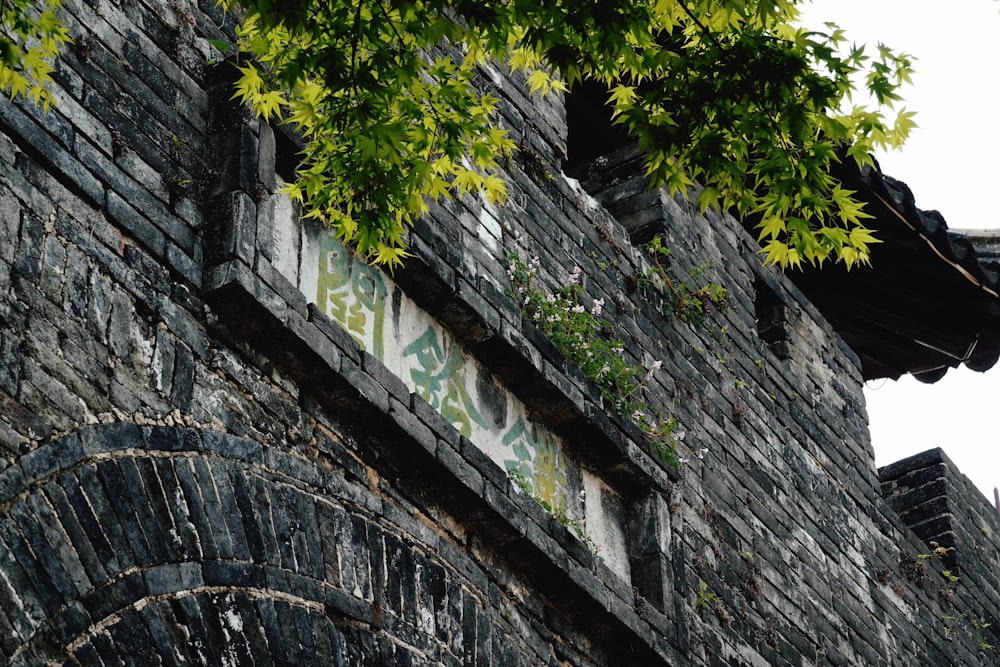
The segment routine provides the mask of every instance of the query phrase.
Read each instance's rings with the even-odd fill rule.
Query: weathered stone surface
[[[755,244],[733,220],[646,188],[623,152],[577,182],[559,173],[567,135],[563,101],[526,96],[522,78],[488,68],[506,126],[524,138],[526,152],[508,166],[509,202],[489,208],[473,197],[435,206],[410,234],[415,258],[377,293],[378,276],[356,266],[350,282],[336,283],[315,231],[279,248],[269,198],[295,159],[294,139],[261,124],[231,98],[231,67],[206,68],[207,40],[231,39],[232,21],[212,2],[89,3],[65,2],[76,43],[57,68],[57,108],[47,116],[23,104],[0,104],[0,285],[0,656],[13,664],[429,664],[459,665],[770,664],[989,664],[999,643],[998,516],[940,451],[876,472],[868,436],[857,358],[788,281],[759,263]],[[600,298],[627,360],[646,369],[662,362],[643,384],[649,409],[677,419],[688,464],[678,474],[652,455],[643,435],[526,320],[506,293],[508,252],[537,261],[536,287],[553,290],[580,269],[586,309]],[[656,290],[642,285],[650,266],[638,243],[653,233],[664,235],[674,279],[710,259],[708,277],[725,285],[731,306],[700,327],[677,322]],[[545,482],[508,475],[544,452],[573,494],[533,500]],[[384,349],[376,354],[362,326],[361,300],[385,296]],[[460,418],[470,405],[500,437],[488,447]],[[454,349],[484,369],[468,387],[451,367]],[[505,439],[516,403],[524,404],[525,440]],[[778,313],[780,341],[758,325],[764,311]],[[621,560],[598,558],[617,539]],[[420,349],[407,345],[428,330],[433,334]],[[563,444],[545,449],[546,432]]]

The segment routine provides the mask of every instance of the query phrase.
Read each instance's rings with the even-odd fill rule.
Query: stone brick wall
[[[233,25],[209,0],[66,0],[75,44],[58,65],[57,106],[47,114],[8,100],[0,105],[0,653],[11,664],[470,664],[483,665],[746,664],[995,664],[998,518],[943,456],[933,454],[877,472],[873,466],[857,360],[794,286],[760,262],[756,247],[735,222],[645,187],[627,150],[597,162],[575,180],[561,173],[567,133],[562,100],[529,98],[517,78],[487,67],[483,78],[504,98],[503,122],[522,146],[507,172],[511,200],[493,209],[473,198],[437,208],[411,234],[415,257],[391,278],[359,268],[286,210],[275,188],[294,163],[294,139],[259,123],[228,99],[227,71],[208,41],[228,39]],[[660,461],[633,423],[609,410],[599,392],[525,320],[505,293],[507,253],[538,259],[541,282],[555,288],[579,266],[588,299],[603,299],[629,360],[647,367],[663,362],[644,387],[650,408],[677,417],[690,461],[677,471]],[[730,307],[696,327],[664,314],[662,299],[642,282],[650,267],[640,242],[663,234],[676,277],[708,260],[708,277],[727,286]],[[437,342],[435,373],[414,376],[409,340],[428,330]],[[381,344],[351,324],[383,317]],[[383,286],[381,310],[366,301],[366,284]],[[490,417],[474,429],[455,406]],[[519,419],[527,438],[505,438]],[[467,370],[442,372],[454,357]]]

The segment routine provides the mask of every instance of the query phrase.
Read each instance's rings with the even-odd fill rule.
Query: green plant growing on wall
[[[942,546],[937,542],[932,540],[929,543],[932,549],[931,553],[922,553],[917,555],[917,559],[924,560],[934,559],[942,563],[950,552],[956,551],[954,547],[946,547]],[[943,569],[939,572],[948,583],[953,585],[959,581],[959,577],[955,575],[948,569]]]
[[[695,592],[694,606],[697,613],[703,617],[706,611],[717,604],[719,599],[717,594],[709,590],[707,582],[702,581],[699,587]]]
[[[641,280],[641,287],[653,287],[664,299],[664,308],[683,321],[698,325],[705,323],[709,305],[720,309],[725,305],[728,295],[726,289],[718,283],[709,283],[696,288],[691,284],[711,268],[710,263],[706,262],[689,271],[686,281],[677,281],[672,278],[667,270],[667,263],[672,251],[663,244],[661,237],[657,236],[644,246],[654,265]]]
[[[0,5],[0,91],[9,95],[13,99],[18,97],[28,99],[47,110],[54,98],[47,85],[52,83],[53,61],[63,47],[71,41],[67,27],[56,15],[62,4],[61,0],[4,0]]]
[[[976,618],[967,613],[963,613],[960,617],[946,615],[942,617],[946,635],[953,637],[960,631],[964,632],[967,638],[975,642],[979,652],[984,653],[995,649],[995,646],[987,641],[984,634],[987,628],[991,627],[991,623],[987,622],[982,618]]]
[[[624,353],[625,343],[614,336],[611,322],[602,318],[604,299],[594,299],[589,309],[582,302],[581,268],[575,267],[566,283],[553,292],[536,288],[535,281],[538,264],[537,258],[525,263],[517,253],[508,255],[507,275],[511,284],[508,294],[514,299],[522,314],[540,330],[559,352],[597,386],[609,408],[634,422],[646,436],[654,453],[674,467],[681,463],[676,451],[677,443],[684,439],[684,433],[678,430],[676,418],[654,415],[641,395],[641,389],[661,366],[661,361],[654,362],[648,369],[629,362]],[[705,451],[699,450],[696,455],[703,456]]]
[[[672,277],[668,269],[671,250],[664,245],[661,237],[657,236],[643,247],[654,265],[637,279],[636,286],[661,314],[676,317],[682,321],[698,327],[708,335],[707,348],[698,346],[693,349],[699,354],[710,353],[733,379],[734,385],[737,389],[748,387],[747,382],[741,378],[732,363],[734,356],[728,336],[728,324],[720,324],[709,320],[709,313],[713,310],[723,313],[728,306],[728,292],[724,286],[716,282],[705,282],[705,276],[712,267],[707,261],[689,270],[684,280]],[[755,364],[759,370],[764,370],[763,360],[757,359]],[[734,410],[745,410],[740,402]],[[741,417],[738,413],[733,417],[740,421]]]
[[[784,267],[836,259],[850,266],[866,262],[873,237],[861,205],[830,171],[838,163],[872,164],[871,150],[900,145],[913,125],[911,112],[892,108],[910,74],[911,59],[880,45],[873,53],[856,46],[841,52],[846,37],[835,25],[814,32],[796,27],[797,0],[622,0],[594,3],[507,2],[499,0],[360,0],[356,2],[304,0],[222,0],[226,8],[242,7],[241,48],[254,56],[241,62],[236,94],[266,119],[278,118],[297,126],[307,141],[298,180],[289,190],[312,216],[326,221],[364,257],[392,267],[404,258],[406,229],[427,210],[427,200],[472,194],[497,202],[507,193],[498,168],[515,150],[515,144],[497,121],[498,99],[479,88],[479,71],[499,62],[525,74],[531,92],[567,91],[584,79],[606,86],[612,118],[641,145],[647,172],[654,182],[685,193],[699,180],[698,206],[729,210],[756,227],[769,260]],[[871,105],[849,103],[859,88],[874,99]]]

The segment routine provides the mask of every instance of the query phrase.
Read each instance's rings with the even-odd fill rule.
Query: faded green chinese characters
[[[460,433],[468,438],[471,434],[471,421],[484,429],[488,429],[487,423],[476,407],[465,384],[461,371],[465,365],[465,361],[459,349],[453,344],[446,354],[433,326],[428,326],[424,333],[404,349],[404,356],[415,356],[418,367],[410,369],[410,377],[417,387],[419,395],[436,409],[450,422],[456,425]]]
[[[565,511],[571,504],[567,501],[565,465],[561,458],[557,444],[551,435],[525,423],[522,419],[518,418],[517,422],[503,437],[503,446],[508,447],[515,458],[504,461],[507,473],[520,477],[528,486],[527,491],[537,498],[546,502],[548,506],[558,511]]]
[[[340,241],[329,234],[321,234],[320,239],[320,262],[317,295],[319,308],[347,331],[380,362],[384,360],[383,328],[385,317],[387,289],[381,273],[353,256]]]
[[[576,484],[570,482],[569,463],[563,457],[560,444],[556,437],[530,421],[523,406],[504,390],[482,380],[490,375],[454,341],[444,328],[402,294],[383,273],[359,260],[330,233],[318,235],[318,272],[316,296],[319,308],[354,338],[360,346],[382,363],[467,438],[522,483],[525,490],[553,511],[566,512],[578,505]],[[501,401],[494,395],[497,391],[506,393]]]

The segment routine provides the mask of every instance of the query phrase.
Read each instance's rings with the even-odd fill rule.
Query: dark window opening
[[[598,158],[613,152],[633,142],[620,126],[614,125],[611,118],[611,110],[607,102],[610,92],[605,84],[593,81],[578,81],[566,96],[565,102],[567,118],[567,156],[564,167],[567,174],[574,176],[581,168],[593,162]]]
[[[778,295],[761,277],[757,276],[755,280],[755,309],[757,333],[760,340],[780,359],[789,359],[790,353],[788,339],[786,306]]]

